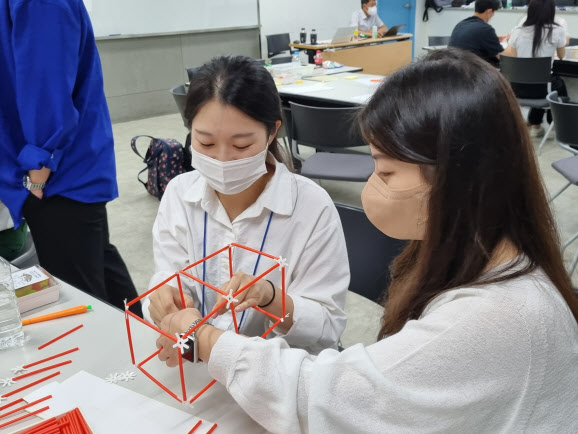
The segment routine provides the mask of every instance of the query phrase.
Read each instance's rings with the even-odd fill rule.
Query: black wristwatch
[[[190,344],[187,349],[183,354],[183,358],[184,358],[196,364],[199,360],[198,355],[198,341],[196,337],[196,331],[194,331],[186,338]],[[186,332],[180,334],[181,338],[193,328],[203,319],[201,318],[194,321],[189,327]]]

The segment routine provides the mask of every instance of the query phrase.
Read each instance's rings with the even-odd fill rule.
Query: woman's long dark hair
[[[190,124],[200,109],[208,102],[214,99],[236,108],[252,118],[264,124],[269,134],[273,134],[277,122],[283,119],[282,115],[281,102],[276,86],[272,77],[266,69],[254,59],[243,56],[220,56],[212,59],[197,70],[191,80],[186,102],[185,117]],[[284,163],[291,171],[292,163],[279,144],[276,136],[269,146],[269,150],[277,160]]]
[[[555,16],[555,0],[531,0],[528,7],[526,21],[523,23],[523,27],[534,26],[534,31],[532,47],[532,56],[537,58],[537,53],[542,43],[547,38],[548,42],[552,42],[552,36]]]
[[[397,333],[408,320],[419,318],[429,302],[444,291],[461,287],[502,281],[526,274],[539,267],[544,271],[565,299],[574,316],[578,320],[578,300],[564,266],[554,219],[549,207],[527,129],[511,87],[497,70],[473,54],[454,49],[436,51],[389,77],[377,91],[360,114],[360,126],[366,141],[394,159],[421,165],[423,173],[431,184],[426,236],[423,241],[412,241],[392,264],[392,282],[389,287],[379,339]],[[500,275],[483,273],[503,240],[509,240],[528,259],[523,262],[519,259]]]

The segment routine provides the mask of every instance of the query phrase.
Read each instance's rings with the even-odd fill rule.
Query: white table
[[[359,73],[342,73],[326,77],[310,77],[303,80],[303,83],[278,86],[278,90],[281,97],[285,102],[289,101],[302,102],[312,101],[330,103],[338,105],[356,106],[364,104],[373,94],[385,78],[384,76]]]
[[[31,317],[83,304],[92,305],[94,311],[83,314],[25,326],[27,341],[23,347],[0,352],[0,378],[11,376],[11,368],[36,361],[52,355],[79,346],[79,351],[39,366],[42,367],[70,359],[72,363],[59,368],[61,375],[17,394],[16,398],[22,397],[52,381],[61,382],[81,370],[102,378],[116,372],[133,371],[137,374],[135,381],[122,382],[122,386],[208,421],[219,424],[214,434],[241,433],[266,433],[267,431],[251,419],[236,403],[221,384],[217,383],[194,403],[194,408],[186,408],[163,391],[132,364],[129,350],[124,313],[62,282],[59,301],[26,313],[23,318]],[[155,351],[156,332],[135,320],[131,320],[131,328],[137,364]],[[194,364],[185,362],[185,375],[189,399],[211,381],[206,364]],[[145,365],[145,369],[173,391],[181,389],[178,368],[169,368],[156,359]],[[85,326],[40,351],[36,347],[80,324]],[[24,422],[0,429],[0,434],[10,433],[30,425],[30,418]],[[26,382],[22,381],[22,385],[43,377],[39,373]],[[0,389],[1,394],[17,387],[16,385],[10,388]],[[56,371],[51,369],[46,375]]]

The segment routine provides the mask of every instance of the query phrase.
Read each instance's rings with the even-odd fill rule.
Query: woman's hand
[[[263,279],[260,279],[250,287],[241,293],[234,297],[237,301],[232,302],[235,306],[235,312],[238,313],[255,306],[263,305],[269,302],[273,296],[274,290],[269,282]],[[255,279],[256,277],[242,272],[238,272],[233,275],[232,279],[223,285],[221,289],[228,294],[231,295]],[[230,303],[223,307],[212,316],[214,318],[225,313]],[[227,298],[219,294],[217,298],[215,306],[213,308],[223,302]]]
[[[160,321],[160,328],[168,334],[174,337],[176,333],[184,333],[195,320],[202,318],[201,312],[194,308],[187,308],[167,315]],[[178,356],[179,348],[173,348],[175,342],[163,335],[160,335],[156,342],[157,348],[162,350],[161,351],[158,356],[160,360],[166,362],[167,367],[174,367],[178,366],[179,358]]]
[[[168,285],[163,285],[151,294],[149,298],[150,302],[149,308],[149,312],[155,324],[159,326],[164,318],[169,314],[174,313],[186,308],[190,308],[194,307],[194,302],[192,298],[185,294],[184,296],[185,302],[185,306],[182,306],[181,298],[178,289]]]

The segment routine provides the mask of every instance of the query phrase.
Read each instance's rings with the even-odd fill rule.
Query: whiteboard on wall
[[[312,29],[316,29],[319,40],[331,39],[339,27],[349,27],[351,17],[354,11],[361,9],[361,0],[292,0],[288,1],[272,0],[260,0],[261,35],[262,53],[266,56],[266,35],[282,33],[289,33],[291,41],[298,40],[300,29],[305,26],[307,33],[307,42]]]
[[[225,28],[254,26],[258,26],[258,0],[84,0],[85,4],[90,8],[89,12],[96,37],[114,35],[135,35],[210,30]]]

